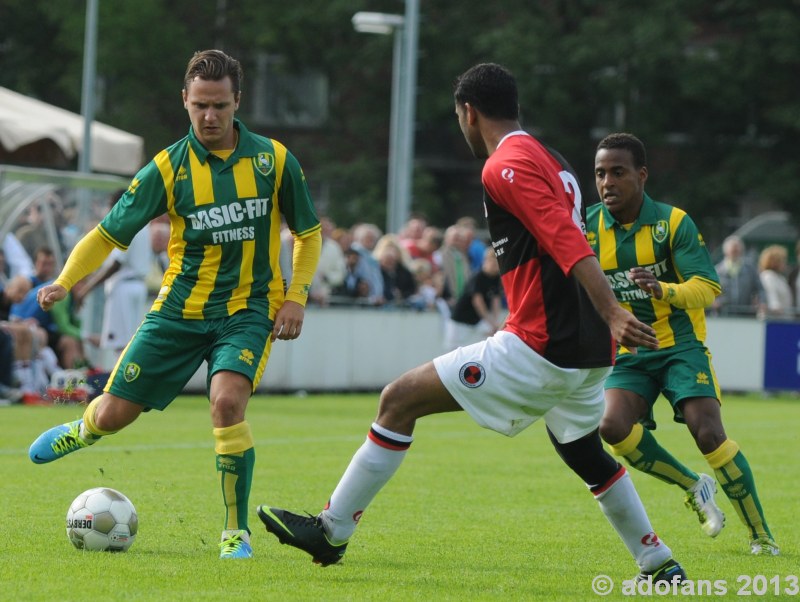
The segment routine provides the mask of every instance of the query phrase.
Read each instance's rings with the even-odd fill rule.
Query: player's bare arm
[[[632,351],[634,347],[643,346],[650,349],[657,349],[659,345],[655,332],[652,327],[636,319],[634,315],[621,307],[618,303],[600,267],[598,260],[592,255],[583,258],[573,266],[572,272],[587,292],[595,308],[608,325],[615,340]]]
[[[300,335],[304,318],[304,306],[296,302],[286,300],[276,314],[272,333],[271,337],[273,341],[277,339],[284,340],[292,340],[298,338]]]

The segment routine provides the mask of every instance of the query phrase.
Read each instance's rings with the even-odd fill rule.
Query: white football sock
[[[336,545],[347,541],[354,531],[363,512],[380,490],[389,480],[400,466],[413,439],[413,437],[392,432],[374,423],[365,443],[358,449],[334,491],[326,508],[320,515],[330,542]]]
[[[673,556],[671,550],[654,532],[643,505],[626,470],[621,468],[624,473],[606,489],[595,496],[603,512],[637,562],[642,571],[651,571],[656,569]]]

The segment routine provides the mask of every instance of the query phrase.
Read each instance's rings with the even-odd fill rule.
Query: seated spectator
[[[383,280],[384,297],[387,304],[391,304],[396,306],[407,305],[408,299],[414,295],[417,289],[414,277],[403,261],[403,249],[395,236],[391,235],[385,235],[378,242],[375,248],[374,255],[379,264]]]
[[[434,272],[439,270],[440,266],[436,258],[438,253],[442,246],[444,237],[442,230],[434,226],[427,226],[423,231],[421,237],[417,240],[415,245],[407,247],[406,249],[411,259],[423,259],[430,263]]]
[[[345,276],[341,285],[333,289],[332,296],[340,298],[347,302],[368,302],[370,293],[370,288],[367,271],[365,270],[362,256],[355,248],[350,248],[345,251]]]
[[[18,275],[22,275],[30,278],[34,274],[33,263],[31,258],[15,236],[9,231],[2,240],[2,247],[9,272],[9,277],[13,278]]]
[[[0,286],[5,286],[10,278],[10,269],[6,261],[5,253],[0,247]]]
[[[399,241],[402,246],[411,257],[415,257],[419,256],[419,251],[418,244],[427,225],[427,220],[424,216],[416,214],[410,217],[399,234]]]
[[[10,311],[10,321],[32,322],[47,332],[47,345],[57,354],[60,367],[70,369],[83,367],[87,364],[83,350],[80,326],[73,311],[71,295],[57,304],[48,312],[41,309],[36,298],[39,289],[51,282],[49,281],[32,288],[21,301],[11,306]]]
[[[11,367],[11,381],[14,387],[18,388],[20,395],[26,399],[30,397],[37,399],[41,398],[50,382],[50,378],[59,368],[56,356],[52,349],[47,346],[47,334],[45,330],[39,327],[33,321],[17,322],[3,322],[0,329],[10,335],[13,340],[13,357]]]
[[[49,247],[44,245],[37,248],[34,253],[34,273],[32,277],[32,285],[37,286],[47,281],[53,280],[56,274],[56,260],[54,251]]]
[[[475,219],[468,216],[459,218],[456,222],[456,225],[462,228],[466,241],[466,252],[469,262],[471,274],[480,271],[484,260],[484,255],[487,245],[477,236],[477,223]]]
[[[759,275],[765,293],[766,305],[766,311],[762,317],[767,318],[780,318],[785,319],[792,318],[794,314],[791,291],[785,275],[788,257],[788,253],[785,247],[778,245],[771,245],[762,250],[759,259]]]
[[[26,276],[17,276],[4,285],[0,285],[0,405],[19,402],[26,393],[34,393],[38,396],[47,385],[47,374],[43,372],[39,378],[34,378],[34,371],[43,371],[47,359],[55,359],[54,355],[48,355],[39,351],[40,344],[44,344],[47,339],[46,333],[36,325],[19,322],[7,322],[12,307],[23,300],[31,287],[31,279]]]
[[[724,240],[722,247],[724,258],[716,266],[722,291],[715,299],[712,306],[712,311],[719,315],[754,315],[763,312],[764,293],[756,266],[746,259],[744,242],[737,235],[731,235]]]
[[[309,300],[322,306],[328,305],[333,290],[342,284],[346,270],[344,253],[338,242],[330,237],[335,228],[333,221],[326,217],[320,217],[322,244],[319,262],[309,290]]]
[[[99,343],[99,347],[109,352],[108,364],[102,367],[109,371],[112,370],[125,347],[131,339],[142,322],[147,311],[147,288],[146,279],[150,271],[153,260],[153,251],[149,223],[134,236],[126,251],[114,248],[102,266],[71,290],[74,307],[77,310],[91,291],[102,283],[104,288],[103,318]],[[109,200],[111,208],[120,200],[126,189],[122,189],[112,194]]]
[[[349,249],[352,244],[353,239],[352,234],[348,229],[337,227],[331,233],[331,237],[340,247],[343,253],[345,253]]]
[[[436,309],[438,304],[445,302],[441,298],[443,287],[443,275],[439,272],[434,271],[433,266],[430,262],[421,258],[411,260],[410,265],[410,269],[415,279],[416,287],[417,291],[409,300],[410,305],[419,310],[423,310]]]
[[[790,272],[787,280],[791,290],[793,299],[793,305],[796,315],[800,316],[800,241],[798,241],[795,246],[795,265]]]
[[[480,271],[470,277],[462,293],[453,306],[450,317],[445,326],[445,350],[449,351],[458,347],[492,335],[501,328],[502,290],[499,267],[494,250],[490,247],[485,249],[483,262]]]
[[[460,226],[452,225],[445,230],[444,241],[439,253],[439,262],[444,275],[445,282],[444,297],[451,309],[456,301],[460,297],[471,274],[467,252],[467,237]]]
[[[42,201],[37,200],[29,204],[21,217],[23,222],[15,229],[15,236],[29,256],[33,257],[37,249],[48,245],[48,237],[45,227],[43,211],[41,205]]]
[[[15,304],[21,302],[32,287],[31,278],[26,276],[16,276],[0,286],[0,321],[5,321],[9,319],[11,307]]]
[[[367,300],[370,305],[382,305],[385,300],[383,288],[383,278],[377,261],[372,254],[376,244],[382,235],[380,228],[373,224],[361,223],[352,228],[353,241],[351,247],[361,254],[361,271],[369,286],[369,294]]]

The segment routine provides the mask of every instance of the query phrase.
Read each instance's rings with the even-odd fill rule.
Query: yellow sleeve
[[[98,229],[94,228],[76,244],[69,256],[61,273],[54,283],[65,287],[68,291],[79,281],[99,268],[114,248],[113,244],[101,235]]]
[[[288,288],[285,299],[305,306],[310,286],[320,257],[322,240],[321,229],[317,230],[304,238],[294,237],[292,265],[292,280]]]
[[[695,276],[683,283],[671,283],[659,282],[663,292],[663,299],[676,307],[684,309],[700,309],[708,307],[712,304],[714,299],[720,292],[719,286],[712,283],[706,280]]]

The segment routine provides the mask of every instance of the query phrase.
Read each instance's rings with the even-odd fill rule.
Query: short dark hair
[[[489,119],[496,119],[515,120],[519,118],[518,91],[516,81],[512,73],[503,66],[492,63],[482,63],[472,67],[456,79],[454,93],[455,102],[461,106],[468,103]]]
[[[195,52],[188,64],[184,79],[184,89],[188,89],[189,84],[196,78],[211,81],[220,81],[226,77],[230,77],[234,94],[239,94],[243,80],[243,72],[240,62],[219,50],[212,49]]]
[[[614,133],[607,136],[600,141],[596,150],[607,149],[619,149],[626,150],[631,153],[635,168],[647,167],[647,158],[644,144],[635,135],[628,133]]]

